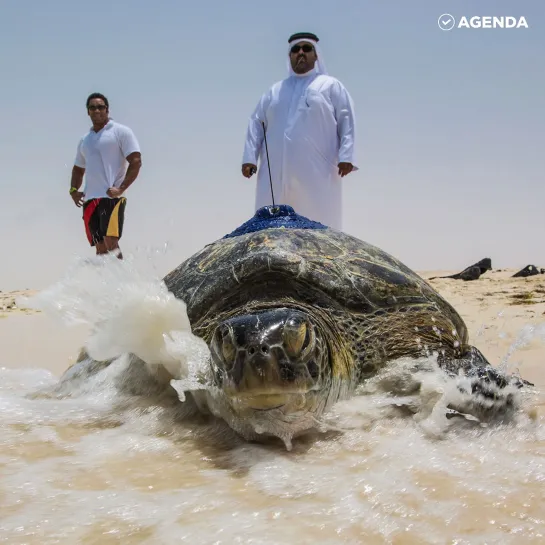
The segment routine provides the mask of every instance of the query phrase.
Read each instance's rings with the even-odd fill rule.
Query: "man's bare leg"
[[[115,252],[117,257],[122,260],[123,258],[118,242],[120,240],[116,237],[104,237],[103,241],[96,243],[96,255],[104,255],[110,252]]]
[[[119,245],[119,237],[105,236],[103,242],[105,246],[105,252],[103,253],[115,252],[118,259],[123,259],[123,257]]]
[[[102,241],[97,243],[96,244],[96,255],[103,255],[107,253],[106,245],[104,241]]]

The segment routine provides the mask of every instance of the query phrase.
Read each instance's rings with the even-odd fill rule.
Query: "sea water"
[[[338,404],[324,421],[322,430],[294,441],[289,452],[281,441],[262,444],[245,442],[221,423],[202,418],[184,419],[184,387],[200,387],[196,377],[207,363],[208,347],[192,334],[184,304],[167,292],[159,277],[144,271],[130,259],[79,261],[57,284],[21,304],[38,308],[68,328],[81,323],[91,326],[86,348],[95,359],[112,358],[115,362],[95,375],[84,379],[73,396],[41,394],[52,391],[59,378],[45,370],[44,362],[36,361],[34,369],[0,369],[0,543],[15,544],[313,544],[545,544],[545,397],[539,388],[532,388],[520,399],[522,411],[508,424],[490,426],[465,418],[446,419],[444,408],[459,391],[438,372],[414,372],[414,362],[399,360],[363,387],[353,399]],[[125,355],[130,350],[152,367],[163,362],[176,379],[182,399],[162,397],[160,388],[138,391],[125,388],[131,362]],[[510,352],[543,330],[526,328]]]

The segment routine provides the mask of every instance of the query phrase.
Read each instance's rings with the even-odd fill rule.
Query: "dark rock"
[[[528,277],[540,274],[544,274],[545,273],[545,269],[542,268],[540,269],[533,265],[527,265],[527,266],[516,273],[512,276],[513,278],[518,277]]]
[[[489,258],[484,258],[473,265],[468,267],[461,272],[456,274],[442,277],[433,277],[428,280],[432,280],[438,278],[445,278],[460,279],[466,281],[475,280],[477,279],[488,270],[492,270],[491,259]]]

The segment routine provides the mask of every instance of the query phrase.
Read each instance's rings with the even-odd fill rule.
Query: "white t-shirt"
[[[75,165],[85,169],[85,178],[84,197],[85,201],[96,198],[108,197],[107,190],[112,187],[119,187],[123,181],[128,165],[126,157],[133,152],[140,152],[139,144],[132,130],[125,126],[112,120],[107,123],[100,131],[96,132],[91,128],[89,132],[82,137],[78,145],[75,161]]]

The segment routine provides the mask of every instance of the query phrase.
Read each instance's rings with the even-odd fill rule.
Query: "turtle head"
[[[211,344],[213,368],[217,384],[227,397],[232,408],[238,414],[279,409],[285,415],[293,416],[297,413],[314,413],[319,409],[318,405],[331,381],[328,347],[322,330],[309,314],[295,309],[279,308],[235,317],[220,323],[215,330]]]

